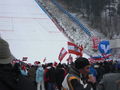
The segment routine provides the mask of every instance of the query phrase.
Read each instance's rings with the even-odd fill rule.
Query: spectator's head
[[[41,65],[39,62],[38,67],[42,67],[42,63]]]
[[[0,39],[0,64],[7,64],[11,63],[11,62],[14,58],[10,51],[9,46],[9,45],[6,41],[1,38]]]
[[[22,70],[26,70],[26,66],[24,65],[22,65],[21,68]]]
[[[90,64],[87,58],[81,57],[80,57],[76,59],[75,62],[75,68],[85,73],[89,72]]]

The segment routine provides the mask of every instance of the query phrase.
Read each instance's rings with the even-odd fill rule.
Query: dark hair
[[[74,63],[75,64],[75,68],[80,69],[84,68],[85,66],[90,65],[90,64],[87,58],[81,57],[80,57],[76,59]]]

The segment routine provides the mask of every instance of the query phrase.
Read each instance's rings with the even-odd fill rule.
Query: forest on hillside
[[[116,38],[120,38],[120,29],[119,31],[120,25],[120,1],[116,0],[61,0],[63,1],[59,0],[57,1],[61,2],[67,7],[65,8],[71,12],[77,13],[83,16],[81,17],[85,19],[89,22],[90,22],[89,25],[94,28],[99,32],[103,33],[107,38],[111,39]]]

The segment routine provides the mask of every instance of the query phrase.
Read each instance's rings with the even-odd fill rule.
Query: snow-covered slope
[[[84,50],[85,53],[89,55],[97,54],[97,51],[96,53],[92,50],[91,46],[92,48],[92,43],[91,39],[86,33],[82,31],[78,25],[74,23],[71,19],[57,8],[56,7],[55,5],[50,2],[52,1],[46,0],[38,0],[41,5],[42,3],[42,7],[43,5],[44,7],[52,16],[53,17],[56,19],[57,19],[58,23],[64,28],[64,33],[67,33],[67,37],[72,38],[74,42],[75,43],[79,45],[83,45],[85,49]],[[100,35],[100,33],[96,32],[94,33]],[[93,32],[92,30],[91,32]]]
[[[2,0],[4,1],[0,1],[0,35],[1,37],[9,42],[10,48],[13,55],[18,59],[22,59],[22,57],[28,57],[28,62],[34,63],[34,61],[42,61],[46,56],[46,62],[54,62],[55,60],[58,61],[58,56],[60,51],[62,47],[67,47],[66,42],[68,41],[66,37],[62,34],[50,19],[43,11],[34,0]]]
[[[67,34],[66,36],[73,40],[73,42],[79,45],[83,45],[85,47],[84,52],[88,54],[88,55],[92,55],[92,56],[101,54],[98,52],[100,51],[96,51],[92,49],[92,43],[93,45],[91,38],[92,37],[89,37],[86,33],[82,31],[80,27],[76,24],[65,14],[61,11],[52,3],[51,4],[51,0],[36,0],[38,1],[43,5],[41,6],[45,6],[44,7],[52,16],[53,18],[54,16],[55,20],[56,18],[60,26],[61,25],[64,29],[64,33],[68,33]],[[76,13],[70,13],[81,20],[80,21],[91,31],[91,32],[93,36],[97,36],[98,37],[102,40],[109,40],[109,38],[104,35],[98,30],[89,26],[89,24],[88,26],[89,22],[82,18],[81,15],[82,14]],[[113,37],[114,39],[116,35],[113,35]],[[116,52],[112,53],[114,54],[118,53]],[[105,32],[108,33],[110,32]],[[118,34],[117,37],[119,36]]]

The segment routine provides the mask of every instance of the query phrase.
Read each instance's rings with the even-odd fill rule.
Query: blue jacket
[[[22,75],[27,76],[28,76],[28,71],[26,70],[21,70],[23,69],[20,70]]]
[[[97,72],[96,69],[95,69],[92,67],[90,67],[90,74],[91,74],[96,77],[97,76]]]
[[[42,81],[43,81],[44,77],[43,79],[44,75],[44,70],[42,66],[40,67],[38,67],[36,71],[36,82],[38,83]]]

